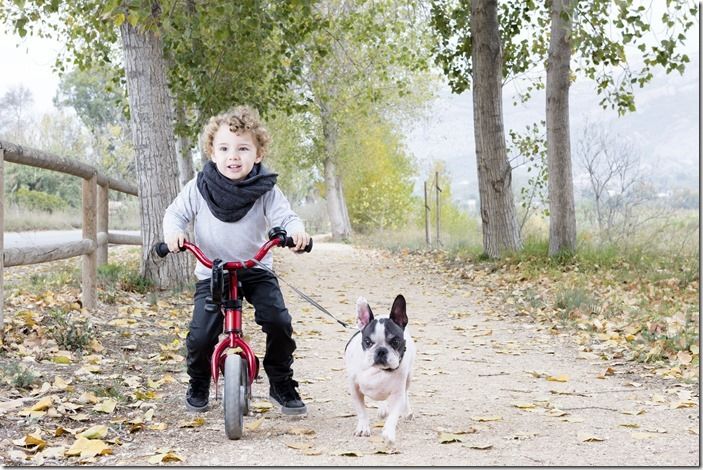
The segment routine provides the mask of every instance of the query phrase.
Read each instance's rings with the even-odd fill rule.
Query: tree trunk
[[[162,289],[182,285],[189,279],[188,264],[185,256],[169,256],[162,260],[153,253],[152,246],[162,239],[162,219],[166,208],[179,192],[172,108],[166,80],[166,72],[161,40],[154,32],[138,30],[126,21],[120,26],[129,99],[132,133],[135,152],[140,205],[141,233],[143,246],[140,267],[141,274]]]
[[[178,167],[180,188],[183,188],[187,182],[191,180],[194,176],[194,171],[191,151],[192,145],[189,137],[178,135],[176,142],[177,159]],[[176,104],[176,121],[180,124],[185,125],[185,113],[183,105]]]
[[[549,256],[564,252],[574,251],[576,246],[576,229],[570,139],[569,114],[570,63],[571,53],[571,17],[575,0],[552,0],[551,5],[551,34],[546,71],[546,117],[547,139],[548,185],[550,215]]]
[[[473,80],[473,104],[474,126],[484,250],[486,255],[495,259],[507,251],[515,251],[522,248],[516,216],[511,183],[512,174],[506,151],[502,109],[502,61],[501,40],[499,35],[496,0],[473,0],[471,4],[471,15]]]
[[[351,234],[351,225],[344,197],[342,182],[338,174],[336,162],[337,146],[337,130],[331,118],[331,114],[328,108],[323,105],[321,115],[323,131],[325,155],[324,166],[324,176],[326,187],[326,196],[328,215],[330,221],[332,236],[334,240],[348,240]]]

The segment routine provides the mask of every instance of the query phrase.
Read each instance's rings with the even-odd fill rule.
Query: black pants
[[[245,300],[255,308],[255,322],[262,326],[262,330],[266,335],[266,348],[263,365],[270,383],[281,381],[292,377],[293,352],[297,348],[292,336],[291,318],[285,305],[276,277],[269,272],[259,269],[244,269],[237,272]],[[206,297],[210,296],[210,279],[197,281],[194,297],[194,309],[189,331],[186,339],[187,353],[187,371],[192,381],[205,382],[209,383],[211,375],[210,362],[213,351],[223,327],[223,315],[219,311],[211,314],[205,311]],[[225,288],[227,293],[229,286],[229,276],[226,276]],[[244,329],[248,326],[243,324]]]

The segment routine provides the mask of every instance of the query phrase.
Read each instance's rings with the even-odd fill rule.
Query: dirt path
[[[311,466],[334,465],[369,466],[473,466],[477,465],[544,466],[642,466],[646,465],[691,466],[699,465],[699,389],[649,376],[636,367],[620,367],[612,375],[608,363],[581,353],[567,336],[553,336],[536,325],[496,316],[496,301],[439,274],[423,274],[423,266],[410,266],[379,252],[330,243],[318,243],[311,254],[298,256],[283,250],[276,253],[276,269],[283,278],[311,296],[345,321],[353,321],[355,298],[364,294],[377,314],[386,314],[395,295],[403,292],[408,302],[409,325],[419,349],[410,396],[415,415],[412,421],[399,421],[395,454],[389,454],[380,440],[380,427],[374,427],[370,438],[353,437],[355,419],[346,385],[342,354],[350,333],[283,286],[284,294],[293,317],[298,347],[294,370],[310,413],[303,419],[288,418],[273,410],[245,418],[246,433],[241,441],[228,441],[224,435],[221,401],[205,415],[205,425],[193,428],[178,428],[174,423],[196,417],[183,409],[184,383],[170,384],[154,418],[170,424],[166,431],[141,433],[102,463],[110,465],[145,465],[149,456],[170,449],[183,458],[183,465]],[[245,321],[256,351],[262,352],[263,337],[249,316]],[[254,384],[254,401],[265,403],[269,386],[265,378]],[[441,444],[441,437],[455,441]],[[187,380],[183,372],[176,379]]]

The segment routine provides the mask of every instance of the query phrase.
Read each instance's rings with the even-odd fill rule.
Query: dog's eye
[[[363,343],[365,347],[369,347],[372,346],[373,343],[371,339],[367,337],[363,339]]]
[[[390,343],[393,348],[396,349],[400,346],[400,340],[397,338],[393,338]]]

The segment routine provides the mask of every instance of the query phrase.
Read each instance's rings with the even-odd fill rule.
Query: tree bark
[[[325,105],[321,105],[321,116],[323,131],[325,155],[324,164],[324,176],[326,187],[326,196],[328,215],[330,221],[332,236],[334,240],[347,240],[351,235],[351,225],[344,197],[342,181],[338,174],[336,162],[337,146],[337,130],[334,123],[331,118],[331,113]]]
[[[546,115],[549,205],[550,209],[549,255],[574,251],[576,246],[576,228],[570,138],[569,113],[569,103],[572,11],[577,0],[552,0],[551,5],[551,33],[546,72]]]
[[[120,26],[129,99],[130,113],[139,191],[142,245],[140,273],[161,289],[183,285],[189,278],[186,256],[171,256],[161,259],[153,253],[152,246],[162,239],[162,219],[166,208],[179,192],[179,184],[173,124],[173,110],[167,86],[166,71],[161,39],[154,32],[139,30],[126,21]]]
[[[471,15],[473,80],[473,101],[474,127],[483,237],[483,245],[485,254],[492,258],[498,258],[508,251],[516,251],[522,249],[511,184],[511,169],[507,156],[503,123],[502,102],[502,62],[501,40],[499,34],[496,0],[473,0],[471,4]]]
[[[176,145],[180,188],[183,188],[187,182],[191,180],[194,176],[194,171],[191,150],[192,146],[190,138],[186,136],[177,136]],[[179,124],[185,124],[185,113],[183,105],[176,105],[176,119]]]

